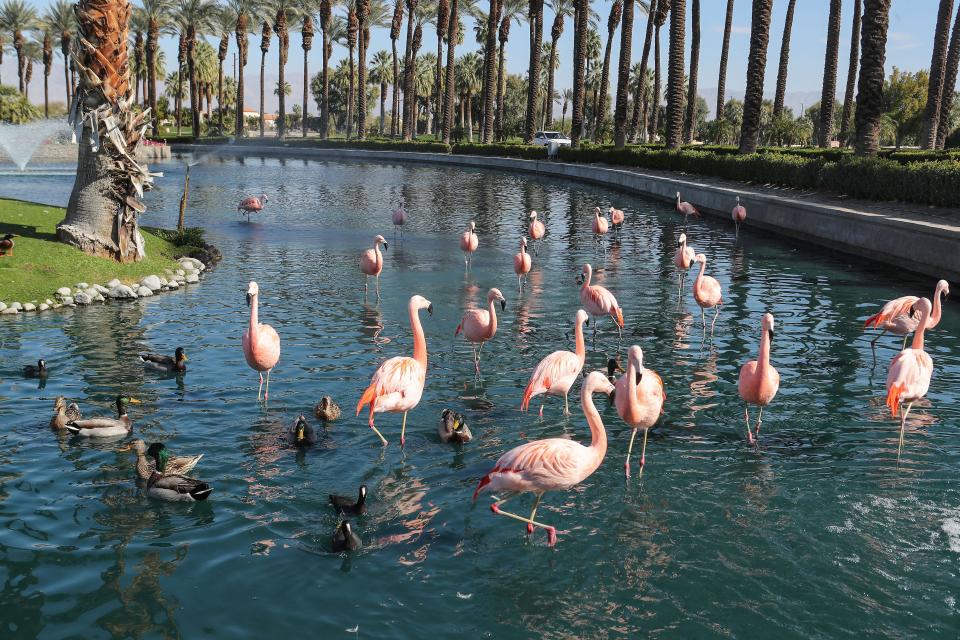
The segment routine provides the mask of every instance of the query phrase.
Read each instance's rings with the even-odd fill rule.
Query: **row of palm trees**
[[[441,138],[450,142],[457,103],[456,47],[464,42],[462,17],[473,17],[482,64],[479,108],[479,137],[484,143],[505,137],[505,52],[513,23],[527,22],[530,44],[523,137],[530,142],[535,129],[552,121],[558,43],[568,18],[573,18],[574,42],[571,137],[575,146],[586,134],[603,135],[611,75],[617,77],[613,103],[613,139],[616,146],[652,139],[664,124],[666,147],[675,148],[692,141],[696,129],[698,69],[700,50],[700,0],[689,0],[691,24],[689,48],[686,40],[688,0],[614,0],[606,21],[606,42],[602,45],[596,28],[600,20],[587,0],[547,0],[553,14],[549,45],[543,42],[544,0],[466,0],[396,0],[392,7],[382,0],[171,0],[140,0],[131,22],[135,68],[142,70],[145,102],[153,111],[153,129],[158,131],[156,73],[159,37],[178,38],[177,84],[188,83],[193,135],[200,135],[201,84],[197,77],[197,49],[204,36],[219,37],[217,83],[218,105],[224,105],[224,64],[233,36],[240,66],[235,89],[236,131],[244,132],[244,72],[248,56],[248,37],[260,33],[260,134],[264,133],[264,83],[266,56],[275,39],[279,50],[278,85],[284,87],[291,27],[300,25],[303,54],[302,135],[307,135],[309,57],[317,22],[321,31],[322,65],[319,106],[321,137],[330,132],[329,63],[334,41],[347,47],[350,71],[345,133],[363,138],[367,135],[368,47],[372,28],[390,29],[391,46],[389,78],[380,70],[377,78],[384,89],[391,84],[393,102],[390,135],[411,139],[416,133],[417,115],[415,77],[425,25],[434,25],[437,43],[428,108]],[[878,149],[885,52],[891,0],[846,0],[854,6],[851,51],[840,126],[841,141],[852,131],[858,152],[869,156]],[[26,93],[37,50],[49,77],[54,42],[59,44],[64,60],[68,97],[75,82],[68,59],[76,24],[70,1],[58,0],[41,16],[24,0],[4,0],[0,7],[0,53],[4,37],[10,37],[17,56],[19,90]],[[951,31],[953,0],[940,0],[934,36],[929,89],[922,139],[925,148],[941,147],[947,134],[946,116],[952,103],[960,55],[960,19]],[[750,43],[739,145],[742,153],[755,152],[759,139],[764,76],[774,0],[749,0],[752,4]],[[842,0],[829,0],[821,104],[832,104],[836,91]],[[795,0],[788,0],[781,40],[774,117],[783,113]],[[735,0],[727,0],[716,114],[718,120],[723,116],[729,43]],[[634,15],[647,16],[639,63],[632,60]],[[833,109],[820,109],[819,145],[829,145],[835,115]],[[286,136],[286,91],[278,91],[277,136]],[[666,71],[661,70],[661,29],[669,20]],[[611,51],[618,29],[620,55],[613,75]],[[589,100],[588,79],[596,75],[602,48],[602,63]],[[404,50],[398,55],[398,41],[405,31]],[[647,69],[652,49],[654,70]],[[661,117],[661,94],[667,102]]]

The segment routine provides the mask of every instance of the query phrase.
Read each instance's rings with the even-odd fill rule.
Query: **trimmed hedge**
[[[460,143],[453,145],[452,153],[459,155],[476,155],[510,157],[514,157],[527,159],[544,160],[548,157],[546,147],[517,144],[492,144]]]
[[[242,145],[260,145],[264,143],[297,148],[382,150],[383,151],[405,151],[443,153],[450,153],[450,147],[443,143],[423,141],[424,142],[379,139],[357,140],[331,139],[326,140],[295,138],[289,138],[284,140],[268,139],[261,139],[257,137],[235,139],[235,143]]]

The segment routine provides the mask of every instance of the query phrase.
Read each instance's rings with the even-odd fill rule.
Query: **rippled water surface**
[[[958,406],[960,355],[958,307],[948,302],[943,323],[926,339],[936,367],[930,394],[910,415],[902,461],[896,463],[897,425],[883,406],[885,371],[900,339],[882,338],[876,364],[861,326],[884,300],[910,293],[931,296],[934,282],[745,228],[737,242],[727,221],[691,221],[687,233],[723,286],[725,302],[712,340],[704,338],[689,285],[679,307],[671,253],[682,221],[668,206],[592,185],[456,168],[249,158],[209,161],[192,169],[188,224],[204,226],[226,257],[197,287],[136,302],[0,321],[0,637],[275,637],[302,629],[329,637],[432,637],[911,637],[956,637],[960,530]],[[588,350],[588,368],[596,369],[632,343],[643,346],[646,365],[661,373],[668,396],[664,417],[651,437],[643,480],[624,481],[623,462],[629,434],[605,399],[596,398],[611,438],[606,460],[594,475],[572,491],[546,495],[538,516],[559,529],[559,544],[548,549],[542,532],[527,540],[522,525],[490,514],[487,497],[471,505],[472,488],[502,452],[532,438],[589,435],[574,391],[568,420],[554,398],[542,418],[518,412],[523,388],[536,361],[554,349],[566,348],[579,295],[573,278],[587,260],[624,306],[627,326],[621,346],[607,321]],[[134,483],[134,456],[116,450],[122,443],[59,438],[46,427],[57,394],[73,398],[90,414],[105,413],[119,389],[145,401],[131,411],[137,437],[164,441],[176,452],[206,454],[195,472],[216,487],[209,501],[193,505],[154,503]],[[410,415],[405,452],[398,447],[400,416],[384,415],[377,422],[392,444],[384,449],[352,409],[379,361],[412,351],[405,301],[415,292],[432,300],[435,312],[424,319],[430,362],[424,399]],[[760,450],[746,445],[736,378],[740,364],[756,356],[761,314],[767,309],[778,318],[772,358],[782,377],[780,393],[765,413]],[[256,403],[256,374],[246,367],[239,343],[248,316],[244,296],[249,279],[261,284],[261,319],[279,330],[283,351],[266,408]],[[481,300],[493,285],[508,297],[498,333],[482,352],[483,378],[475,380],[469,346],[452,335],[464,308]],[[354,522],[365,548],[351,556],[329,553],[329,537],[337,521],[326,502],[328,492],[353,492],[361,482],[370,487],[371,510]],[[308,452],[292,450],[281,439],[285,428],[328,393],[345,411]],[[49,175],[0,178],[0,194],[63,204],[73,179],[54,167]],[[511,263],[530,208],[543,212],[548,231],[522,296]],[[356,258],[378,232],[388,237],[380,304],[365,304]],[[183,167],[173,162],[149,199],[145,225],[174,225]],[[621,241],[598,253],[589,232],[593,206],[624,208],[628,219]],[[134,356],[145,349],[170,353],[179,345],[189,354],[189,372],[178,379],[144,371]],[[439,443],[435,426],[445,406],[464,411],[476,439],[462,448]],[[468,219],[477,220],[480,247],[467,274],[456,238]],[[232,208],[242,195],[268,193],[269,206],[248,226]],[[412,218],[403,239],[394,239],[388,213],[402,195]],[[20,367],[44,356],[53,372],[44,387],[20,377]],[[523,512],[530,497],[513,502]]]

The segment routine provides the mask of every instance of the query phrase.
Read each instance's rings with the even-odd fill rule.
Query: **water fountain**
[[[0,123],[0,149],[16,164],[20,171],[26,170],[27,165],[37,150],[46,140],[59,133],[63,134],[65,138],[71,131],[66,120],[45,119],[22,124]]]

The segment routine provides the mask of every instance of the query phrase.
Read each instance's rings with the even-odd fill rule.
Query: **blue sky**
[[[787,103],[796,109],[819,99],[826,41],[825,34],[829,0],[798,0],[792,37]],[[912,71],[929,67],[933,30],[938,4],[937,0],[893,0],[887,54],[887,71],[893,66]],[[701,0],[701,46],[699,92],[712,106],[715,102],[726,0]],[[736,0],[727,79],[727,95],[742,95],[745,79],[751,17],[751,0]],[[764,92],[772,99],[775,86],[781,35],[788,0],[775,0]],[[526,73],[528,49],[527,24],[513,24],[507,51],[507,68],[512,73]],[[299,103],[301,96],[302,53],[298,30],[291,34],[287,76],[293,87],[293,99]],[[573,44],[572,23],[568,20],[558,48],[562,64],[557,73],[558,90],[570,86],[572,71],[571,57]],[[853,5],[852,0],[844,0],[838,92],[842,94],[846,73]],[[258,100],[260,54],[256,39],[251,38],[250,54],[246,72],[248,105]],[[276,108],[272,88],[276,81],[277,56],[275,40],[267,57],[268,110]],[[634,27],[634,61],[639,58],[647,18],[637,12]],[[371,53],[390,48],[388,29],[375,29],[372,35]],[[62,67],[53,69],[50,83],[51,99],[63,99]],[[16,78],[13,51],[6,51],[2,68],[2,79],[7,84]],[[592,7],[601,17],[601,40],[606,42],[606,21],[611,2],[592,2]],[[34,102],[42,99],[42,67],[35,70],[31,96]],[[311,75],[320,68],[319,33],[310,57]],[[466,42],[457,52],[476,49],[471,21],[468,17]],[[435,34],[431,28],[424,35],[423,52],[436,50]],[[167,39],[162,44],[169,62],[176,57],[175,40]],[[545,10],[545,41],[548,37],[553,16],[548,6]],[[334,45],[333,63],[346,56],[346,49]],[[666,61],[667,26],[661,33],[664,65]],[[619,37],[617,33],[613,47],[613,60],[617,60]],[[50,3],[38,0],[35,6],[44,8]],[[687,0],[688,22],[691,1]],[[208,38],[215,47],[216,39]]]

